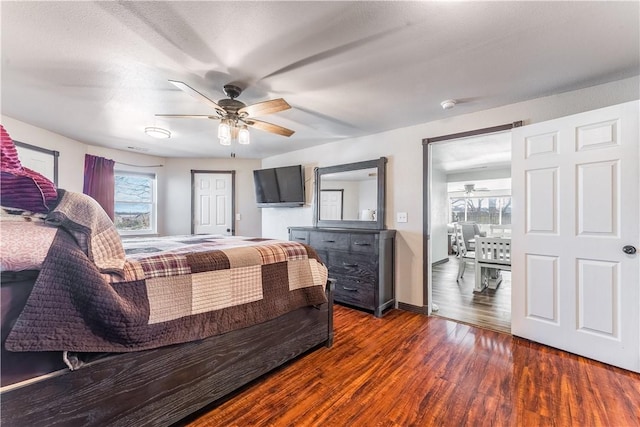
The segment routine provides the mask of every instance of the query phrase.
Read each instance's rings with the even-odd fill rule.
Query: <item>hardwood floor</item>
[[[507,271],[502,271],[503,280],[496,290],[486,289],[479,293],[473,293],[475,281],[475,272],[473,263],[467,263],[463,278],[458,282],[456,280],[459,262],[455,256],[450,256],[449,261],[432,267],[432,295],[433,301],[439,308],[435,315],[503,332],[510,333],[511,327],[511,273]]]
[[[192,427],[209,426],[530,426],[640,426],[640,375],[599,363],[502,333],[399,310],[392,310],[379,320],[370,314],[336,305],[335,316],[335,341],[332,348],[323,348],[297,359],[245,388],[230,399],[184,423]]]

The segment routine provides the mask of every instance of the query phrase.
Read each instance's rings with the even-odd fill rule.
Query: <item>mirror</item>
[[[379,229],[384,229],[384,209],[385,167],[387,159],[381,156],[381,159],[314,169],[315,171],[314,227],[337,227]]]

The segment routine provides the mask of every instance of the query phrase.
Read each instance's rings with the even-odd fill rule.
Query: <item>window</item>
[[[504,196],[500,197],[450,197],[451,222],[468,221],[480,224],[505,225],[511,224],[511,196]]]
[[[155,183],[156,179],[155,174],[150,174],[119,171],[115,171],[115,214],[114,223],[121,234],[156,234],[156,188]]]

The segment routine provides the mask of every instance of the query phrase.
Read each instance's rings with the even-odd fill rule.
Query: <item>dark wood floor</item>
[[[496,290],[487,288],[478,294],[473,292],[475,281],[475,272],[473,263],[467,263],[463,278],[458,283],[456,280],[459,262],[455,256],[450,256],[449,261],[432,267],[432,295],[433,301],[439,308],[435,315],[499,331],[510,333],[511,327],[511,273],[507,271],[502,271],[503,280]]]
[[[640,375],[606,365],[501,333],[433,317],[393,309],[381,319],[337,305],[335,315],[335,343],[331,349],[322,348],[295,361],[252,384],[234,397],[190,422],[191,426],[506,426],[640,426]]]

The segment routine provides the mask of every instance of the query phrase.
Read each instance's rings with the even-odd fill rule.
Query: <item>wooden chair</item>
[[[466,263],[469,262],[475,263],[475,251],[468,251],[464,239],[462,225],[460,224],[454,224],[454,230],[455,242],[457,249],[457,256],[456,256],[459,260],[459,267],[456,281],[459,281],[463,276],[466,267]]]

